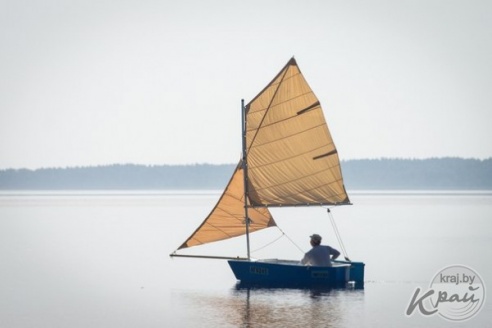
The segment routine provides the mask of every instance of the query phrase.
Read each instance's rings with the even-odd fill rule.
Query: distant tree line
[[[391,189],[396,190],[400,189],[409,190],[451,190],[455,189],[466,190],[492,190],[492,158],[484,160],[456,158],[432,158],[430,159],[378,159],[370,160],[366,159],[345,161],[341,163],[344,180],[347,189]]]
[[[0,189],[39,190],[55,190],[59,189],[72,190],[82,189],[87,190],[110,189],[114,190],[137,189],[149,190],[158,189],[214,189],[222,187],[226,184],[236,165],[210,165],[206,164],[192,165],[173,165],[151,166],[127,164],[121,164],[104,166],[61,168],[47,168],[35,170],[22,169],[18,170],[11,169],[0,171]]]
[[[134,189],[147,190],[170,189],[221,189],[226,186],[235,168],[234,164],[213,165],[209,164],[183,165],[167,165],[151,166],[127,164],[117,164],[104,166],[59,168],[46,168],[34,170],[22,169],[14,169],[0,170],[0,190],[119,190]],[[372,159],[350,160],[341,162],[345,185],[348,190],[376,190],[380,189],[405,190],[492,190],[492,158],[484,160],[455,158],[433,158],[431,159]]]

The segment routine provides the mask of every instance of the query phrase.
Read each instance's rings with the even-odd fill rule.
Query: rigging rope
[[[327,208],[327,212],[333,227],[333,230],[340,246],[342,253],[344,257],[347,261],[350,261],[339,231],[336,224],[333,216],[329,208]],[[273,244],[285,236],[303,255],[305,253],[280,227],[276,226],[282,234],[278,237],[272,241],[252,251],[252,253],[254,253],[263,249]]]
[[[289,240],[299,251],[303,254],[306,252],[302,250],[294,241],[279,228],[279,229]]]
[[[254,253],[263,249],[271,245],[283,237],[286,234],[283,234],[281,235],[277,238],[271,242],[266,244],[263,246],[252,251],[252,253]]]
[[[280,228],[277,226],[276,226],[282,234],[277,238],[271,242],[266,244],[263,246],[252,251],[252,253],[254,253],[263,249],[271,245],[279,240],[283,237],[286,237],[303,255],[304,253],[304,251]]]
[[[331,222],[337,239],[340,245],[344,258],[348,261],[350,261],[344,245],[337,227],[333,216],[329,208],[327,208],[327,212]]]

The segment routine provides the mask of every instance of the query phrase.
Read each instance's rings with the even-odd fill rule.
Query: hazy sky
[[[32,168],[98,165],[118,163],[157,164],[234,163],[240,158],[240,99],[249,101],[271,80],[291,57],[295,56],[304,75],[321,102],[330,128],[342,159],[392,157],[417,158],[452,156],[487,158],[492,156],[492,0],[308,1],[249,1],[53,0],[0,0],[0,168]]]

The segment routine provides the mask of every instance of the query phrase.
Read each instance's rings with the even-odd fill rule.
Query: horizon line
[[[31,168],[25,167],[20,167],[16,168],[12,167],[0,168],[0,171],[19,170],[26,170],[31,171],[61,169],[74,169],[95,168],[117,166],[139,166],[148,167],[171,166],[214,166],[233,165],[237,165],[237,163],[213,163],[203,162],[172,164],[155,164],[133,163],[127,162],[125,163],[121,162],[119,163],[93,164],[89,165],[58,166],[51,166]],[[492,156],[484,158],[472,157],[448,156],[437,156],[433,157],[427,157],[423,158],[413,157],[385,157],[363,158],[340,159],[341,163],[350,161],[379,160],[401,160],[414,161],[437,160],[453,159],[485,161],[492,160]]]

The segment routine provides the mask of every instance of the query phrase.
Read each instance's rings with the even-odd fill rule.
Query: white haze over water
[[[405,311],[416,287],[427,288],[434,275],[444,267],[455,264],[470,266],[490,285],[492,266],[484,255],[492,246],[491,232],[492,198],[491,193],[354,193],[350,196],[355,205],[336,208],[332,211],[350,258],[366,262],[366,282],[364,291],[343,291],[321,292],[305,290],[236,290],[234,277],[226,262],[218,260],[172,259],[167,256],[189,236],[209,212],[219,197],[219,192],[194,191],[157,193],[115,192],[110,194],[86,192],[56,193],[0,193],[0,256],[2,263],[0,274],[0,316],[3,326],[11,328],[32,327],[44,328],[62,327],[290,327],[293,323],[303,327],[449,327],[450,323],[438,316],[427,318],[415,313],[410,317],[405,317]],[[309,234],[320,233],[325,243],[338,247],[325,208],[271,210],[278,224],[301,249],[309,250]],[[190,253],[216,255],[245,255],[245,237],[240,237],[229,242],[189,249]],[[282,238],[270,246],[254,253],[258,258],[274,257],[300,259],[303,254],[286,239]],[[452,325],[458,327],[487,327],[492,315],[492,302],[486,300],[483,309],[470,321]],[[272,228],[251,235],[253,250],[269,243],[279,235],[278,229]]]
[[[0,23],[0,168],[85,166],[118,163],[154,164],[236,163],[240,155],[240,99],[251,100],[273,77],[293,54],[324,108],[328,122],[342,159],[390,157],[420,158],[450,156],[485,158],[492,157],[491,147],[492,59],[492,2],[483,0],[377,1],[133,1],[55,1],[8,1],[1,1]]]

